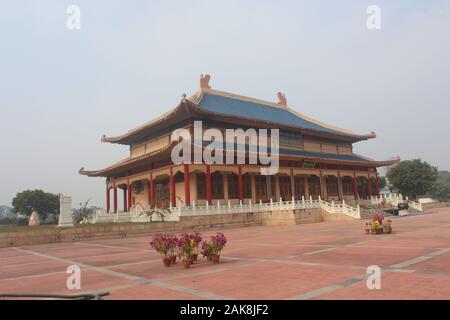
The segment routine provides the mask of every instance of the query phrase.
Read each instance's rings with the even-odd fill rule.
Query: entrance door
[[[158,207],[169,207],[170,201],[170,190],[169,179],[163,179],[165,180],[155,181],[155,205]]]
[[[281,197],[283,201],[291,201],[292,199],[291,180],[292,179],[288,176],[279,176],[279,181],[280,197]]]

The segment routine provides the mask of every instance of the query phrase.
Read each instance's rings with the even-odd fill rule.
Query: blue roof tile
[[[317,130],[329,133],[343,135],[351,135],[344,132],[331,129],[320,125],[297,116],[286,109],[278,108],[263,104],[214,94],[204,93],[199,105],[205,109],[212,112],[228,115],[282,124],[284,125],[295,126],[307,129]]]

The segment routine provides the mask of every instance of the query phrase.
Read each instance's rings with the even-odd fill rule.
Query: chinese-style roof
[[[122,135],[114,137],[102,137],[103,142],[117,143],[121,144],[130,145],[149,136],[154,132],[170,125],[174,125],[184,119],[191,118],[200,115],[209,116],[228,121],[238,124],[245,120],[256,126],[270,125],[276,127],[298,130],[311,135],[318,135],[330,138],[342,139],[351,142],[355,142],[374,138],[377,136],[373,133],[362,135],[357,134],[345,129],[339,128],[311,118],[302,114],[287,106],[274,103],[233,94],[207,88],[202,88],[189,98],[183,98],[179,105],[155,120],[146,123],[129,131]]]
[[[373,133],[366,135],[359,135],[347,130],[336,127],[313,119],[299,113],[288,107],[273,103],[210,89],[203,89],[189,99],[191,101],[202,108],[213,113],[242,118],[285,125],[291,127],[295,127],[319,132],[323,132],[334,135],[345,136],[362,140],[376,137]]]

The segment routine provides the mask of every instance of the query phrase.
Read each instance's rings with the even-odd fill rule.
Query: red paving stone
[[[201,259],[187,271],[179,264],[170,268],[163,268],[160,256],[149,249],[150,236],[92,240],[84,242],[39,245],[0,249],[0,293],[51,293],[78,294],[82,292],[111,292],[107,299],[206,299],[210,298],[261,299],[450,299],[450,208],[434,210],[428,214],[393,219],[394,234],[375,236],[362,234],[363,221],[329,222],[291,226],[249,227],[223,230],[229,241],[221,257],[221,264],[215,265]],[[82,287],[80,291],[71,291],[66,288],[67,265],[78,264],[82,267]],[[374,264],[382,267],[382,290],[369,290],[366,286],[366,267]],[[208,231],[203,234],[207,238],[214,231]]]

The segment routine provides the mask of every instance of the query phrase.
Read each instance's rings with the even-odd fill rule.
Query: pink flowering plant
[[[227,240],[224,234],[219,232],[214,236],[211,236],[210,241],[203,241],[202,246],[202,255],[205,257],[209,257],[215,255],[219,255],[225,246],[227,242]]]
[[[177,242],[177,237],[173,235],[163,234],[155,234],[150,242],[150,246],[164,257],[167,258],[172,256],[175,255]]]
[[[195,250],[194,250],[196,254],[198,252],[198,248],[201,242],[202,242],[202,238],[201,233],[196,231],[196,232],[193,233],[189,235],[190,239],[194,242]]]
[[[377,213],[373,215],[372,220],[374,222],[378,221],[379,225],[380,224],[383,222],[384,218],[383,214],[381,213]]]
[[[185,260],[190,260],[194,252],[196,247],[195,242],[191,237],[192,236],[186,233],[184,233],[178,238],[177,243],[178,253],[179,257]]]

